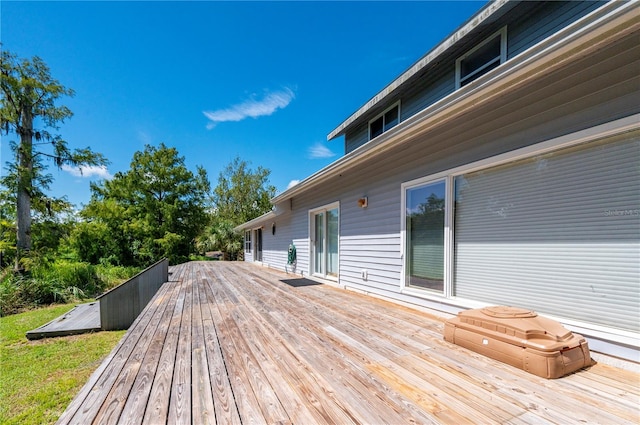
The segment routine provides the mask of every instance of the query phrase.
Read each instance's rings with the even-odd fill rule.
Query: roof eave
[[[270,211],[254,219],[237,226],[233,229],[237,232],[250,229],[257,227],[257,225],[262,223],[268,220],[276,217],[276,211]]]
[[[409,68],[361,107],[336,128],[327,135],[327,140],[331,140],[344,134],[346,129],[354,122],[382,101],[386,99],[393,93],[403,84],[409,80],[434,61],[441,56],[467,34],[484,22],[502,8],[508,3],[515,3],[509,0],[497,0],[489,2],[443,41],[426,54]]]

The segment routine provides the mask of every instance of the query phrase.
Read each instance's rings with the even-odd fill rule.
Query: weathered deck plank
[[[207,424],[215,422],[215,411],[206,350],[205,345],[205,337],[202,308],[203,304],[200,297],[201,285],[194,272],[192,277],[194,290],[193,297],[192,347],[192,367],[191,372],[192,392],[192,408],[193,422]]]
[[[170,323],[164,343],[155,376],[153,380],[147,405],[143,417],[143,423],[165,423],[168,414],[171,384],[174,371],[179,332],[184,304],[185,291],[180,289],[176,299]],[[187,284],[182,280],[178,280],[175,285],[180,288]]]
[[[184,285],[184,300],[175,361],[173,379],[171,385],[169,408],[169,412],[167,424],[186,424],[191,423],[191,338],[192,316],[193,286],[193,281],[191,278],[191,270],[189,270],[183,279]]]
[[[198,282],[202,285],[199,291],[201,302],[201,309],[203,321],[203,327],[209,372],[209,377],[214,405],[215,419],[215,423],[220,424],[240,424],[241,422],[234,396],[221,349],[217,330],[212,315],[211,309],[215,307],[215,302],[202,270],[198,270],[197,275]]]
[[[164,285],[119,344],[105,360],[61,416],[60,424],[111,423],[239,424],[246,423],[311,424],[332,423],[413,423],[560,424],[596,423],[637,424],[640,420],[640,375],[601,364],[557,380],[543,379],[445,342],[442,337],[442,321],[418,310],[325,285],[303,285],[290,275],[244,263],[196,262],[171,267],[170,283]]]

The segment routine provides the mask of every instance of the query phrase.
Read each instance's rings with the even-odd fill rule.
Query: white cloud
[[[300,180],[291,180],[287,186],[287,190],[295,186],[300,183]]]
[[[84,177],[86,178],[97,177],[105,179],[111,179],[113,176],[109,172],[106,166],[88,166],[74,167],[64,164],[66,165],[62,165],[62,169],[67,172],[77,177]]]
[[[152,139],[150,135],[146,132],[141,130],[138,130],[137,134],[138,138],[138,140],[142,142],[143,144],[147,145],[147,144],[151,145],[152,143]]]
[[[203,113],[210,121],[207,125],[207,129],[212,129],[217,124],[221,122],[235,122],[243,120],[250,117],[254,118],[271,115],[276,111],[285,107],[295,98],[295,93],[289,88],[284,88],[282,91],[267,92],[262,99],[253,98],[227,108],[214,111],[203,111]]]
[[[314,159],[331,158],[337,155],[320,142],[319,142],[312,146],[308,150],[308,154],[309,158]]]

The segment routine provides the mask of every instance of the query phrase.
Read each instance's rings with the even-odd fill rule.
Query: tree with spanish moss
[[[66,201],[49,197],[45,194],[54,178],[46,172],[48,167],[45,161],[49,160],[58,168],[67,165],[75,167],[92,166],[105,166],[108,162],[104,156],[88,148],[70,150],[66,141],[56,133],[62,123],[73,115],[70,109],[57,103],[61,98],[74,96],[74,92],[52,77],[49,68],[42,59],[36,56],[30,59],[22,59],[3,48],[0,60],[0,132],[4,135],[15,135],[18,140],[9,143],[14,155],[13,161],[6,162],[8,173],[2,180],[1,185],[15,193],[16,218],[16,270],[21,269],[20,259],[29,253],[32,247],[31,229],[32,225],[32,213],[35,211],[52,214],[52,209]]]

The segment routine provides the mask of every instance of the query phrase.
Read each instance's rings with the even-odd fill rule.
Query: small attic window
[[[386,110],[381,114],[369,122],[369,140],[370,140],[380,135],[398,124],[400,115],[399,112],[400,104],[398,102]]]
[[[505,26],[478,45],[456,60],[456,88],[460,88],[490,71],[506,61],[507,42],[506,44],[507,27]]]

